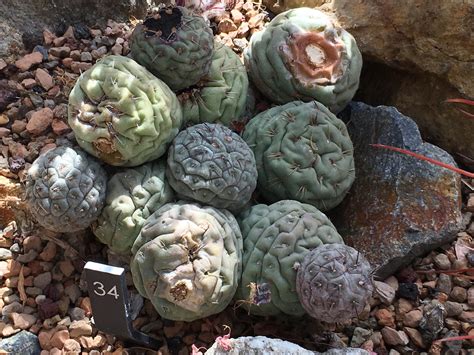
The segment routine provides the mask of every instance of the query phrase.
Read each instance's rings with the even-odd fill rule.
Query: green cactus
[[[314,249],[306,255],[297,273],[296,291],[303,306],[309,315],[319,320],[331,323],[344,322],[361,314],[373,293],[372,270],[366,258],[356,250],[347,245],[323,245]]]
[[[26,201],[30,211],[40,225],[49,230],[61,233],[74,232],[88,228],[91,223],[97,219],[105,203],[107,174],[96,160],[78,148],[58,147],[41,154],[28,170],[26,178]]]
[[[99,218],[92,226],[93,233],[102,243],[107,244],[112,251],[125,254],[130,252],[131,248],[141,229],[146,219],[159,208],[173,199],[174,193],[165,177],[165,161],[155,161],[135,168],[126,169],[115,174],[108,180],[107,188],[106,204]]]
[[[237,288],[241,273],[242,237],[236,220],[230,212],[200,205],[179,202],[164,205],[150,216],[146,221],[132,248],[131,270],[135,286],[143,297],[148,298],[162,317],[171,320],[191,321],[220,312],[229,304]]]
[[[131,43],[130,48],[132,57],[139,63],[143,65],[175,91],[182,90],[198,83],[209,71],[214,44],[212,31],[206,22],[204,18],[183,7],[163,7],[135,28],[131,36]]]
[[[215,123],[219,123],[231,128],[234,128],[232,123],[240,121],[246,107],[247,95],[249,84],[246,70],[237,54],[230,48],[222,44],[217,42],[215,48],[209,73],[197,85],[197,87],[183,93],[179,97],[183,110],[183,117],[190,123],[194,124],[204,122]]]
[[[261,204],[252,207],[241,214],[238,219],[244,240],[243,265],[242,278],[235,297],[238,303],[242,303],[252,314],[263,315],[275,315],[283,313],[295,316],[302,316],[305,312],[296,294],[296,280],[298,267],[307,253],[312,249],[324,244],[337,243],[343,244],[343,240],[331,222],[322,212],[310,205],[291,200],[283,200],[269,206]]]
[[[158,158],[165,153],[168,145],[179,131],[182,123],[182,111],[176,95],[160,80],[156,78],[143,67],[131,59],[123,56],[107,56],[80,76],[70,94],[68,109],[69,124],[74,132],[77,141],[84,150],[109,164],[117,166],[136,166]]]
[[[248,203],[257,184],[257,170],[254,155],[252,151],[241,137],[223,125],[205,123],[192,126],[180,132],[173,141],[168,153],[168,168],[166,172],[170,184],[180,197],[197,201],[218,208],[224,208],[234,211],[238,210]]]
[[[282,104],[296,100],[308,101],[316,100],[327,106],[332,112],[336,113],[343,109],[352,98],[358,88],[362,62],[362,56],[352,35],[336,25],[328,15],[318,10],[307,8],[298,8],[281,13],[275,17],[263,31],[256,33],[252,36],[248,47],[244,53],[245,62],[249,72],[250,79],[267,98],[278,104]]]
[[[261,113],[253,118],[247,125],[242,136],[254,152],[258,170],[258,190],[266,200],[273,202],[284,199],[292,199],[311,204],[324,212],[340,204],[355,179],[353,152],[353,146],[345,124],[320,103],[314,101],[309,103],[299,102],[294,102],[281,106],[274,107]]]

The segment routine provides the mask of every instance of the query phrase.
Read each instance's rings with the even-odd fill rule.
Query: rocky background
[[[317,351],[346,346],[359,347],[380,354],[468,354],[474,340],[436,341],[444,338],[474,335],[474,218],[474,181],[412,159],[369,148],[368,143],[407,144],[412,148],[451,164],[455,160],[446,152],[422,140],[440,145],[468,167],[474,154],[474,121],[465,119],[443,100],[453,97],[473,97],[473,43],[474,6],[465,1],[433,2],[410,1],[410,5],[394,7],[383,1],[367,2],[336,0],[321,2],[311,0],[307,5],[318,5],[334,14],[355,37],[364,54],[364,71],[357,99],[366,103],[354,102],[340,115],[346,122],[354,142],[358,178],[348,198],[331,216],[343,236],[378,266],[377,288],[370,306],[352,323],[329,326],[310,319],[280,319],[252,317],[237,307],[230,307],[221,314],[191,323],[162,320],[148,301],[133,294],[134,326],[164,342],[158,353],[189,354],[192,345],[209,348],[216,338],[231,331],[232,337],[258,335],[281,338]],[[5,0],[0,3],[0,136],[0,269],[1,349],[17,354],[26,353],[58,354],[67,353],[103,354],[141,353],[146,351],[98,331],[91,322],[91,308],[82,271],[87,260],[124,265],[100,244],[89,231],[73,235],[49,233],[36,227],[22,206],[22,183],[27,169],[40,153],[59,145],[69,144],[74,138],[67,124],[67,99],[77,77],[107,53],[128,55],[128,39],[137,19],[145,13],[149,2],[138,0],[105,2],[75,1],[25,1]],[[211,21],[214,30],[220,40],[240,54],[245,48],[252,33],[261,29],[272,16],[258,3],[238,1],[234,9]],[[278,11],[303,3],[280,1]],[[385,104],[397,107],[375,107],[367,105]]]

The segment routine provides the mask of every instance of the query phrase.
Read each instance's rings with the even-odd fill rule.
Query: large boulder
[[[363,253],[380,276],[385,278],[402,266],[409,264],[414,258],[453,240],[461,227],[462,216],[460,208],[461,204],[460,176],[448,170],[414,158],[390,151],[373,147],[369,144],[379,143],[407,149],[438,160],[448,164],[455,165],[453,158],[443,150],[433,145],[423,142],[415,122],[392,107],[381,106],[372,107],[362,103],[351,103],[341,116],[348,124],[348,130],[354,144],[354,156],[357,175],[351,190],[341,205],[331,212],[330,216],[346,243]]]
[[[30,47],[41,43],[43,29],[47,28],[53,31],[63,31],[70,25],[78,24],[85,25],[105,24],[109,18],[116,21],[127,20],[131,15],[139,18],[145,15],[148,6],[155,1],[149,0],[104,0],[100,1],[88,0],[1,0],[0,4],[0,39],[0,56],[9,59],[22,50],[24,46]]]
[[[400,111],[416,120],[424,136],[454,154],[459,153],[474,158],[474,141],[471,136],[474,129],[474,121],[463,119],[457,111],[442,102],[446,99],[454,97],[467,97],[474,98],[474,43],[472,36],[474,29],[474,1],[435,1],[413,0],[393,1],[313,0],[263,0],[272,11],[279,12],[292,8],[304,6],[313,7],[335,14],[340,24],[354,36],[364,56],[364,72],[362,76],[358,99],[373,104],[395,105]],[[372,63],[383,63],[381,67]]]

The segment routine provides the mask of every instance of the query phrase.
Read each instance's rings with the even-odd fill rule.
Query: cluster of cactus
[[[133,281],[140,294],[149,299],[163,318],[190,321],[220,312],[233,301],[255,314],[300,316],[307,313],[322,320],[336,321],[360,311],[371,292],[370,268],[363,258],[346,247],[335,227],[323,212],[338,205],[351,187],[355,176],[352,144],[345,125],[334,115],[351,99],[358,84],[361,62],[354,39],[316,9],[292,10],[276,17],[264,31],[255,34],[245,55],[245,66],[231,49],[214,41],[211,29],[203,18],[180,6],[161,6],[136,27],[131,37],[131,58],[113,55],[103,58],[79,77],[69,97],[68,121],[80,147],[55,149],[43,154],[34,162],[27,176],[27,201],[34,215],[45,228],[58,232],[81,230],[90,227],[97,238],[111,250],[130,258]],[[254,116],[243,130],[242,124],[256,102],[246,69],[255,86],[275,104],[280,104]],[[334,284],[340,285],[337,303],[330,293]],[[317,282],[311,276],[319,266]],[[344,295],[346,289],[352,290],[357,294]],[[112,166],[105,170],[101,163]],[[347,314],[340,312],[346,306]]]

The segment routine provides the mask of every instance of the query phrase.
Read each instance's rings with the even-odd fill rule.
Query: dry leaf
[[[23,302],[23,306],[24,305],[27,299],[27,296],[25,290],[24,283],[25,281],[23,272],[24,266],[25,265],[22,265],[20,271],[18,280],[18,284],[17,288],[19,292],[20,296],[20,300]]]

